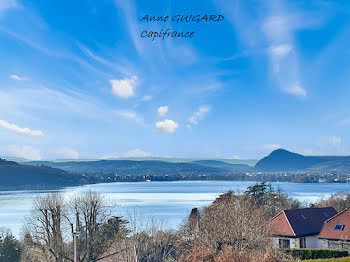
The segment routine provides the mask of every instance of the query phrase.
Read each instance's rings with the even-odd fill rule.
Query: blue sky
[[[193,1],[77,0],[73,1],[17,0],[0,0],[0,155],[25,157],[31,159],[127,157],[142,156],[244,158],[259,158],[280,147],[304,154],[350,154],[350,87],[350,2],[321,0],[313,1],[252,0],[236,1],[213,0]],[[145,15],[222,14],[226,19],[219,23],[194,23],[150,22],[138,21]],[[177,31],[195,31],[194,39],[177,39],[153,40],[139,37],[143,30],[159,31],[167,28]]]

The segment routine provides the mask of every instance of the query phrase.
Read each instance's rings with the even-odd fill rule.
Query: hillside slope
[[[192,162],[192,163],[197,164],[202,166],[213,167],[222,169],[233,172],[247,172],[251,170],[252,168],[251,166],[244,164],[231,164],[226,162],[215,160],[197,160]]]
[[[12,187],[35,186],[62,186],[75,185],[79,183],[79,177],[68,174],[67,172],[62,170],[46,166],[36,166],[24,165],[11,161],[7,161],[0,158],[0,188]]]
[[[62,162],[46,162],[48,161],[40,162],[28,162],[28,164],[36,165],[37,163],[73,172],[100,173],[100,172],[105,173],[112,172],[118,175],[166,175],[195,174],[216,174],[227,173],[227,170],[220,168],[199,165],[194,163],[173,163],[161,161],[142,161],[120,160],[101,160],[97,161],[87,161],[78,162],[80,161]]]

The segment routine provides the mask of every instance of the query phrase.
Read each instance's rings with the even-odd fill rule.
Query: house
[[[333,217],[327,220],[324,224],[320,233],[319,237],[322,241],[321,246],[322,248],[343,249],[350,250],[350,209],[346,209]]]
[[[321,241],[318,237],[322,227],[325,221],[337,214],[336,210],[332,207],[326,207],[324,208],[309,208],[285,210],[282,211],[271,220],[268,222],[268,231],[276,245],[281,248],[321,248]]]

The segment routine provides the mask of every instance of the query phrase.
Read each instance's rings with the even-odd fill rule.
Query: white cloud
[[[291,37],[290,33],[291,33],[292,26],[289,24],[293,21],[290,21],[290,17],[289,17],[281,12],[281,10],[273,10],[274,15],[267,17],[267,19],[263,22],[262,29],[268,39],[272,42],[278,42],[283,39],[284,40],[290,39]]]
[[[15,74],[11,75],[9,77],[14,80],[19,81],[23,81],[27,79],[22,77],[21,77]]]
[[[305,97],[307,96],[307,92],[306,91],[302,86],[297,83],[289,87],[287,87],[284,89],[286,93],[287,93],[297,96],[301,97]]]
[[[237,160],[241,159],[239,156],[235,155],[232,157],[232,159]]]
[[[163,106],[159,107],[157,111],[159,116],[162,117],[166,115],[168,111],[168,106]]]
[[[155,124],[156,128],[159,132],[169,133],[173,133],[179,126],[176,122],[172,120],[166,119],[166,120],[158,122]]]
[[[25,158],[31,160],[41,160],[42,158],[41,153],[39,149],[36,149],[31,146],[25,146],[27,145],[21,146],[15,145],[11,145],[9,146],[8,146],[3,149],[5,153],[6,154],[10,156],[17,157]]]
[[[116,114],[121,117],[128,119],[130,119],[134,120],[138,123],[143,123],[143,119],[140,115],[133,111],[127,110],[118,110],[117,112],[116,110]]]
[[[143,150],[136,148],[138,149],[131,150],[123,154],[123,157],[148,157],[152,155],[151,153],[143,151]]]
[[[205,116],[211,111],[211,107],[206,105],[204,106],[199,107],[197,111],[188,119],[189,122],[193,124],[198,124],[200,120],[204,119]]]
[[[332,136],[328,138],[328,140],[330,144],[330,145],[334,146],[338,146],[342,144],[342,138],[340,137],[334,136]]]
[[[260,148],[260,150],[265,151],[273,151],[281,148],[283,147],[279,144],[264,144],[266,145],[262,145]]]
[[[281,61],[292,51],[293,47],[292,45],[288,44],[279,44],[281,45],[270,46],[269,51],[270,55],[270,59],[273,67],[273,71],[276,73],[279,73],[281,69]]]
[[[62,147],[64,148],[60,148],[54,151],[53,154],[56,158],[71,159],[78,159],[79,157],[79,153],[73,149],[66,147]]]
[[[282,45],[271,46],[269,49],[272,54],[279,57],[283,57],[287,55],[292,51],[293,47],[292,45],[288,44],[280,44]]]
[[[337,122],[336,125],[337,127],[341,127],[350,125],[350,118],[347,118],[343,119]]]
[[[126,78],[118,80],[115,79],[110,81],[112,88],[112,93],[116,96],[123,99],[127,99],[135,95],[135,88],[137,84],[137,78],[138,77],[134,76],[130,78]]]
[[[28,128],[22,128],[14,124],[8,123],[7,121],[1,120],[0,121],[0,126],[11,131],[21,134],[32,136],[42,136],[44,135],[42,131],[38,130],[32,130]]]
[[[151,95],[144,95],[141,99],[141,101],[145,101],[143,102],[149,101],[153,98],[152,97]]]
[[[283,91],[288,94],[300,97],[306,97],[308,92],[299,84],[294,84],[300,82],[299,69],[299,63],[297,55],[297,50],[295,49],[293,44],[294,40],[294,34],[298,27],[294,25],[296,22],[296,16],[284,12],[283,8],[274,8],[271,10],[272,16],[268,16],[262,23],[262,30],[267,40],[269,46],[268,53],[273,75],[276,82]]]
[[[4,12],[8,10],[9,9],[15,8],[19,7],[19,5],[17,1],[15,0],[1,0],[0,3],[0,15]]]
[[[343,154],[346,152],[346,148],[341,137],[337,136],[330,136],[326,137],[321,137],[316,140],[313,144],[312,148],[307,149],[311,153],[309,154],[318,155],[324,155],[339,154]]]

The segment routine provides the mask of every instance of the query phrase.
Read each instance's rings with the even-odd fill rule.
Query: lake
[[[0,191],[0,227],[8,227],[18,237],[24,221],[25,216],[29,214],[33,200],[36,196],[58,191],[63,193],[67,197],[89,190],[100,192],[109,200],[117,205],[114,211],[116,215],[126,216],[133,214],[143,219],[152,217],[166,221],[168,227],[175,228],[180,225],[184,218],[188,216],[192,208],[197,207],[202,207],[208,205],[220,194],[231,190],[243,192],[250,185],[255,184],[255,182],[228,181],[177,181],[173,182],[149,182],[127,183],[107,183],[64,188],[60,190],[30,190],[8,191]],[[317,200],[322,196],[327,196],[338,191],[350,191],[350,184],[344,184],[329,183],[315,184],[280,183],[271,183],[273,187],[280,186],[290,196],[298,199],[304,201],[312,202]]]

